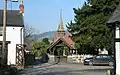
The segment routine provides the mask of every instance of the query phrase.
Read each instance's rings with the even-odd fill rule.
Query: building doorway
[[[62,63],[66,63],[67,61],[67,56],[65,52],[66,52],[64,46],[56,46],[55,50],[54,51],[55,58],[55,62]]]
[[[7,59],[8,55],[8,45],[10,42],[11,41],[6,41],[6,47],[4,48],[6,48],[4,52],[5,52],[5,55],[4,64],[8,65],[7,64],[8,57]],[[0,64],[1,66],[3,62],[2,59],[3,55],[2,57],[3,54],[2,53],[2,43],[4,42],[0,41]]]

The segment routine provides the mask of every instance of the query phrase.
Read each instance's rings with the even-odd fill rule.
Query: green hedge
[[[33,54],[28,53],[30,54],[25,54],[25,66],[32,65],[34,64],[35,59],[35,55]]]

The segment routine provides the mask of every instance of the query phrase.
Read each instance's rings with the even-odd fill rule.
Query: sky
[[[62,8],[62,16],[64,27],[65,31],[66,29],[66,27],[67,23],[71,21],[72,20],[74,20],[74,13],[73,8],[79,8],[77,7],[81,8],[85,1],[86,0],[23,0],[24,2],[25,11],[24,16],[24,20],[25,24],[29,25],[29,26],[34,28],[36,32],[37,33],[41,33],[49,31],[55,31],[57,30],[60,19],[60,11]],[[7,5],[7,9],[19,9],[19,3],[21,2],[15,3],[8,2]],[[5,0],[0,0],[0,9],[3,9],[3,1]]]

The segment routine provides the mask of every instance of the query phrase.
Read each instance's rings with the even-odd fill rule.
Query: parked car
[[[99,54],[101,55],[92,56],[94,57],[84,59],[84,65],[106,65],[113,66],[114,65],[114,61],[112,56],[105,54]]]

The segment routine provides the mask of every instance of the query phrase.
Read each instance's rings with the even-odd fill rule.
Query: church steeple
[[[62,18],[62,9],[60,12],[60,22],[58,28],[58,32],[64,32],[64,30]]]

